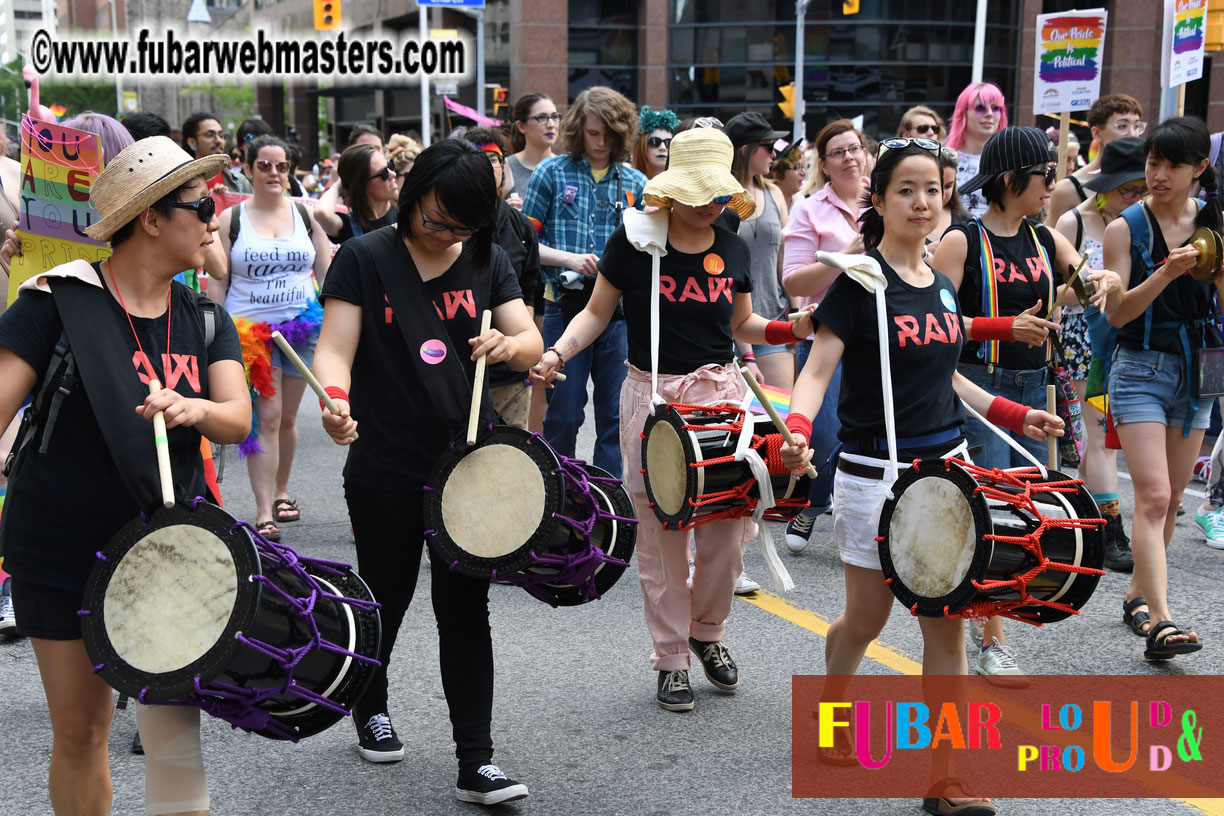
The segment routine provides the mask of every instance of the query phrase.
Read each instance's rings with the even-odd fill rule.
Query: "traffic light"
[[[1205,51],[1214,52],[1224,50],[1224,0],[1209,0],[1207,9],[1206,24]]]
[[[500,108],[508,108],[508,88],[504,86],[496,86],[493,90],[493,117],[497,119]]]
[[[843,15],[851,15],[859,13],[860,7],[860,0],[843,0],[842,6],[843,6]]]
[[[784,100],[777,105],[786,119],[793,119],[795,114],[795,105],[794,98],[795,88],[793,83],[778,88]]]
[[[314,0],[314,29],[319,30],[338,30],[341,26],[341,0]]]

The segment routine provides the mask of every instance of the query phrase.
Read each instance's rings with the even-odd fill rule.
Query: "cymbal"
[[[1224,241],[1220,234],[1207,227],[1198,227],[1185,245],[1193,245],[1198,252],[1198,262],[1190,271],[1191,276],[1198,280],[1206,282],[1214,282],[1221,272],[1221,265],[1224,260]]]

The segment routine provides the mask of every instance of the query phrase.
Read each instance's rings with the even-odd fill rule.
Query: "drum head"
[[[882,509],[879,526],[879,551],[882,569],[896,597],[907,607],[917,606],[918,614],[943,617],[945,607],[954,612],[964,607],[976,592],[971,580],[989,559],[989,541],[979,547],[980,531],[986,529],[987,515],[985,501],[975,494],[977,482],[958,465],[940,460],[923,460],[901,473]]]
[[[244,528],[235,528],[235,519],[215,505],[201,503],[195,509],[181,505],[156,511],[149,521],[136,520],[121,530],[102,552],[104,559],[96,561],[84,593],[83,633],[87,652],[104,680],[119,691],[136,697],[147,688],[146,700],[155,701],[176,698],[192,690],[197,674],[204,685],[223,670],[240,644],[232,636],[250,625],[256,613],[259,588],[238,578],[260,570],[254,543]]]
[[[497,425],[471,449],[458,443],[442,457],[431,475],[425,498],[425,519],[432,532],[427,535],[430,544],[460,572],[477,577],[489,577],[495,572],[510,573],[529,563],[532,547],[550,538],[557,523],[553,516],[562,506],[564,487],[561,476],[556,473],[559,463],[551,448],[539,437],[521,429]]]
[[[688,503],[689,496],[697,496],[695,468],[689,467],[690,462],[696,461],[687,432],[683,427],[683,418],[669,406],[664,411],[649,416],[644,425],[643,452],[644,479],[647,494],[655,506],[656,515],[663,521],[683,521],[691,516],[692,508]]]

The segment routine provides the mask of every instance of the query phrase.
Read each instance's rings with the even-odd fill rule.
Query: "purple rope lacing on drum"
[[[291,696],[347,716],[349,711],[333,701],[297,684],[294,675],[295,666],[311,651],[317,648],[377,666],[381,665],[378,660],[351,651],[322,637],[311,613],[320,598],[369,609],[380,609],[379,603],[329,593],[312,581],[309,595],[301,598],[290,595],[262,574],[251,577],[300,612],[311,636],[305,645],[294,649],[283,649],[240,633],[235,636],[237,640],[274,661],[284,670],[285,681],[279,688],[248,689],[217,681],[201,686],[199,677],[195,677],[193,693],[182,699],[157,704],[195,706],[246,731],[264,731],[293,742],[299,741],[292,728],[279,721],[261,705],[278,696]],[[285,567],[301,575],[307,574],[303,566],[308,565],[326,574],[342,576],[349,565],[339,562],[307,557],[261,536],[249,522],[239,521],[233,529],[244,528],[251,534],[259,548],[268,552]],[[192,507],[204,500],[197,497]],[[139,695],[142,702],[147,689]]]
[[[556,513],[553,517],[580,533],[586,545],[582,552],[565,554],[531,553],[534,565],[556,570],[547,572],[521,571],[502,578],[503,583],[519,586],[541,601],[558,606],[544,585],[561,584],[578,587],[586,599],[593,600],[601,597],[595,584],[596,573],[603,564],[627,567],[628,563],[611,555],[593,543],[591,537],[597,524],[608,521],[636,525],[637,519],[618,516],[603,509],[592,493],[591,483],[614,489],[620,485],[620,479],[589,475],[583,466],[586,462],[555,453],[560,466],[552,472],[559,474],[582,494],[590,511],[586,518],[579,520]],[[495,571],[490,580],[498,580]],[[533,438],[541,438],[539,434],[533,434]]]

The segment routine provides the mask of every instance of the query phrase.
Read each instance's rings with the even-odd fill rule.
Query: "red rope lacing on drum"
[[[1104,576],[1103,570],[1050,561],[1042,552],[1041,538],[1046,530],[1057,528],[1072,529],[1095,529],[1106,523],[1104,518],[1085,518],[1055,519],[1041,513],[1033,497],[1035,493],[1076,493],[1083,481],[1069,479],[1052,482],[1034,481],[1041,471],[1036,468],[1011,469],[985,468],[957,459],[946,459],[944,469],[949,470],[953,462],[962,467],[980,483],[974,493],[1025,509],[1039,522],[1032,532],[1022,536],[984,535],[984,539],[1014,544],[1026,550],[1038,561],[1029,571],[1005,580],[974,580],[973,585],[980,590],[1014,589],[1019,597],[1010,600],[990,599],[975,600],[951,616],[945,608],[945,615],[955,617],[980,618],[998,615],[1040,626],[1042,622],[1031,615],[1015,611],[1026,605],[1036,605],[1078,615],[1078,610],[1066,604],[1038,599],[1027,592],[1027,583],[1046,570],[1089,575]],[[1005,484],[1021,490],[1019,494],[994,488],[990,484]]]
[[[759,499],[748,494],[758,481],[752,477],[745,482],[725,491],[703,494],[695,499],[687,499],[693,508],[730,501],[740,501],[744,503],[722,509],[677,525],[679,529],[686,530],[711,522],[752,516]],[[670,407],[684,415],[715,416],[729,414],[738,418],[724,425],[701,425],[686,424],[681,427],[689,431],[721,431],[739,435],[745,425],[745,411],[735,404],[698,405],[674,403]],[[788,472],[779,452],[785,443],[781,434],[754,435],[749,446],[759,454],[771,474]],[[689,467],[700,468],[715,466],[735,462],[735,457],[731,455],[689,463]],[[774,508],[802,508],[808,505],[807,496],[786,499],[776,498]],[[767,512],[764,517],[787,521],[793,514]]]

